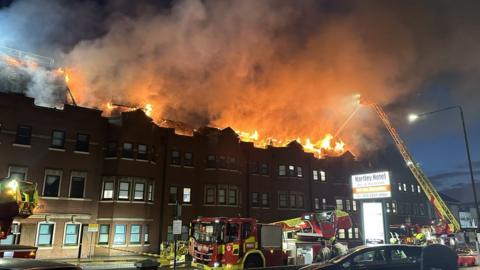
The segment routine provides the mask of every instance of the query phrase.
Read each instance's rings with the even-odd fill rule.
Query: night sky
[[[419,113],[459,104],[464,108],[471,153],[476,177],[480,181],[480,55],[477,48],[480,43],[480,1],[417,0],[381,1],[235,1],[92,1],[0,0],[0,44],[49,56],[61,63],[76,65],[82,68],[89,88],[85,92],[84,105],[89,106],[112,96],[130,97],[127,102],[142,102],[128,93],[132,90],[125,75],[145,70],[155,75],[145,77],[150,82],[148,95],[153,99],[165,99],[162,112],[170,118],[192,123],[223,125],[250,118],[255,125],[280,119],[286,130],[303,130],[320,115],[328,116],[326,120],[313,123],[333,129],[352,109],[339,103],[357,91],[383,104],[414,157],[430,177],[436,187],[450,195],[469,201],[471,193],[464,141],[458,111],[445,111],[409,124],[407,117],[409,113]],[[372,150],[392,141],[376,118],[363,108],[347,130],[345,140],[361,152]],[[248,107],[250,103],[268,112],[257,119]],[[295,100],[298,94],[308,97],[298,103],[287,103],[283,100]],[[238,70],[229,68],[240,64],[244,67],[238,80]],[[280,132],[272,127],[265,127],[265,131]],[[292,116],[277,115],[292,110]],[[372,126],[370,135],[366,133],[368,125]],[[302,108],[317,108],[313,112]],[[284,97],[271,100],[274,95]],[[294,88],[304,82],[304,87]]]

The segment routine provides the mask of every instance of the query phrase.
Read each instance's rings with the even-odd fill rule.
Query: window
[[[368,269],[368,266],[377,265],[381,266],[385,265],[386,259],[385,249],[376,249],[372,250],[368,250],[357,255],[353,256],[353,257],[352,261],[353,265],[361,265],[367,269]]]
[[[398,190],[401,191],[402,191],[402,184],[400,183],[398,183]]]
[[[62,171],[54,170],[47,170],[49,169],[45,170],[45,179],[44,183],[43,196],[48,197],[58,197],[59,195],[60,186],[60,182],[62,174]]]
[[[357,240],[359,237],[359,229],[358,228],[354,228],[354,236]]]
[[[215,204],[216,190],[217,189],[213,186],[206,186],[206,192],[205,203],[208,204]]]
[[[338,229],[338,238],[340,239],[344,239],[346,238],[345,233],[345,229]]]
[[[119,180],[119,186],[118,199],[121,200],[129,200],[130,198],[130,182],[126,181]]]
[[[218,160],[217,161],[217,167],[220,168],[224,169],[227,168],[226,159],[226,157],[224,156],[219,156]]]
[[[341,199],[336,199],[336,209],[339,210],[343,210],[343,200]]]
[[[123,142],[122,157],[125,158],[133,158],[133,144],[131,143],[125,142],[124,144]]]
[[[412,193],[415,192],[415,187],[412,183],[411,185],[411,189]]]
[[[177,197],[178,189],[177,187],[171,186],[169,189],[169,198],[168,203],[176,203],[177,201],[178,195]]]
[[[181,163],[180,152],[176,150],[173,150],[171,153],[171,155],[170,164],[175,165],[180,165]]]
[[[151,146],[150,151],[150,161],[155,162],[156,160],[156,150],[155,146]]]
[[[131,225],[130,236],[130,244],[140,244],[141,242],[141,225],[137,224],[133,224]]]
[[[421,249],[418,249],[414,247],[391,247],[390,252],[391,262],[400,267],[401,264],[407,264],[403,267],[406,268],[404,269],[411,268],[412,264],[419,263],[421,259]]]
[[[354,199],[352,202],[352,209],[353,211],[357,211],[357,203]]]
[[[19,127],[18,125],[17,131],[15,143],[17,144],[26,145],[30,145],[31,141],[31,128],[30,126],[26,126],[20,125]]]
[[[149,201],[153,201],[153,185],[154,184],[150,183],[149,182],[148,187],[147,200]]]
[[[421,193],[421,188],[418,184],[417,186],[417,192],[420,193]]]
[[[345,205],[346,211],[350,211],[351,209],[350,200],[345,200]]]
[[[327,206],[327,202],[326,198],[322,198],[322,206],[323,210],[325,210]]]
[[[215,155],[208,155],[207,160],[207,168],[216,168],[216,159]]]
[[[287,193],[283,192],[279,193],[279,208],[287,208]]]
[[[302,178],[303,178],[303,168],[301,166],[297,166],[297,177]]]
[[[184,166],[191,167],[193,166],[193,154],[190,152],[185,152],[184,154],[184,158],[183,162]]]
[[[237,169],[237,162],[235,157],[228,157],[228,168],[233,170]]]
[[[318,175],[318,171],[317,170],[313,170],[313,180],[319,180]]]
[[[56,148],[60,149],[64,148],[65,138],[65,133],[64,131],[54,130],[52,131],[51,146],[52,148]]]
[[[393,214],[397,213],[397,209],[396,204],[397,203],[393,202],[391,204],[392,209],[392,213],[395,213]]]
[[[218,188],[217,201],[218,204],[226,204],[226,188]]]
[[[320,208],[320,202],[319,198],[314,198],[314,209],[319,210]]]
[[[255,192],[253,192],[252,195],[252,206],[258,206],[259,204],[259,193]]]
[[[37,245],[40,247],[52,246],[53,235],[54,229],[54,223],[48,223],[42,222],[44,223],[39,223],[37,239]]]
[[[407,188],[405,183],[403,183],[403,190],[406,191],[407,191]]]
[[[107,143],[106,155],[104,156],[109,157],[117,157],[117,142],[113,141],[111,141]]]
[[[295,175],[295,166],[291,165],[289,165],[288,168],[288,176],[294,177]]]
[[[109,237],[110,225],[106,224],[100,224],[99,226],[99,230],[98,243],[101,244],[108,244],[109,240]]]
[[[389,213],[390,213],[390,203],[388,202],[387,201],[385,205],[386,207],[386,212]]]
[[[262,206],[266,207],[269,206],[269,200],[268,195],[267,193],[263,193],[262,196]]]
[[[148,158],[148,149],[147,145],[143,144],[138,144],[137,147],[137,159],[140,160],[147,160]]]
[[[113,199],[114,183],[113,178],[111,177],[104,177],[103,187],[102,198],[104,200],[109,200]],[[107,180],[107,179],[111,179],[112,180]]]
[[[228,193],[228,204],[231,205],[237,205],[237,198],[238,190],[235,188],[230,187]]]
[[[348,237],[349,239],[353,239],[353,235],[354,237],[353,232],[353,228],[349,228],[348,231]]]
[[[279,176],[286,176],[286,166],[284,165],[279,165]]]
[[[187,203],[187,204],[191,203],[191,188],[183,188],[183,203]]]
[[[268,175],[269,174],[269,170],[268,163],[261,163],[260,168],[260,174],[264,175]]]
[[[326,181],[326,175],[325,171],[320,171],[320,177],[321,181]]]
[[[144,228],[144,244],[149,244],[149,239],[150,241],[149,234],[149,225],[145,225]]]
[[[84,198],[84,194],[86,175],[88,175],[84,172],[72,172],[71,174],[70,193],[70,197],[73,198]]]
[[[134,188],[134,200],[144,200],[145,188],[145,183],[140,183],[136,182]]]
[[[27,167],[9,166],[9,179],[14,179],[18,181],[22,181],[25,180],[27,175],[28,169]]]
[[[89,144],[90,136],[86,134],[78,133],[77,136],[76,145],[75,150],[81,152],[89,152]]]
[[[258,163],[256,162],[250,162],[249,165],[249,171],[251,174],[255,174],[259,173]]]
[[[297,194],[296,197],[296,204],[297,208],[304,208],[304,198],[303,194]]]
[[[65,246],[77,246],[78,244],[78,240],[80,224],[67,223],[65,228],[64,243]]]
[[[425,216],[426,214],[426,212],[425,205],[421,203],[419,206],[419,211],[421,216]]]
[[[292,208],[296,208],[296,198],[295,194],[289,194],[289,206]]]
[[[116,224],[114,228],[114,242],[112,242],[116,245],[121,245],[126,243],[126,225],[122,224]]]
[[[4,239],[0,239],[0,245],[14,245],[19,243],[20,233],[20,224],[17,222],[13,222],[11,225],[11,230],[9,235]]]

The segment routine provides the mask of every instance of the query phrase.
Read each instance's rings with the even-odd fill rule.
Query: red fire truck
[[[192,266],[204,269],[240,269],[271,266],[278,266],[290,264],[302,264],[311,263],[321,248],[321,241],[335,236],[339,228],[351,228],[351,220],[346,212],[328,211],[319,213],[307,213],[298,218],[267,224],[258,223],[256,219],[250,218],[205,217],[194,220],[191,225],[189,252],[192,257]]]

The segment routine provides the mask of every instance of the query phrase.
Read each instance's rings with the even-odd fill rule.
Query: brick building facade
[[[285,147],[256,148],[250,143],[240,141],[232,129],[199,128],[192,136],[177,135],[174,129],[162,127],[156,124],[140,110],[125,112],[113,117],[103,117],[101,111],[67,105],[62,110],[36,106],[33,99],[21,95],[0,93],[0,177],[27,179],[37,183],[40,196],[40,205],[33,216],[23,220],[16,220],[16,234],[3,241],[39,246],[38,258],[87,256],[90,252],[95,255],[117,255],[125,253],[114,248],[136,251],[158,252],[160,242],[172,240],[171,227],[177,201],[182,205],[182,220],[185,225],[198,216],[252,216],[263,222],[271,222],[299,216],[304,212],[336,207],[351,213],[354,223],[352,230],[339,232],[339,238],[357,244],[361,242],[359,226],[359,204],[351,199],[350,178],[351,174],[391,169],[388,165],[375,161],[368,166],[358,161],[348,151],[343,156],[320,159],[304,152],[300,144],[293,142]],[[386,205],[392,223],[420,223],[428,219],[428,211],[421,211],[421,205],[426,206],[425,196],[419,191],[412,176],[403,177],[404,167],[392,172],[393,197]],[[91,233],[86,230],[89,223],[99,223],[99,233]],[[186,225],[182,236],[185,240],[189,231]]]

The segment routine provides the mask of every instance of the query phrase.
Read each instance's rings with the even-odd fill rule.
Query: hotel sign
[[[384,172],[380,172],[365,174],[356,175],[352,175],[352,187],[353,199],[368,199],[387,198],[391,198],[391,189],[389,173],[388,170]]]

